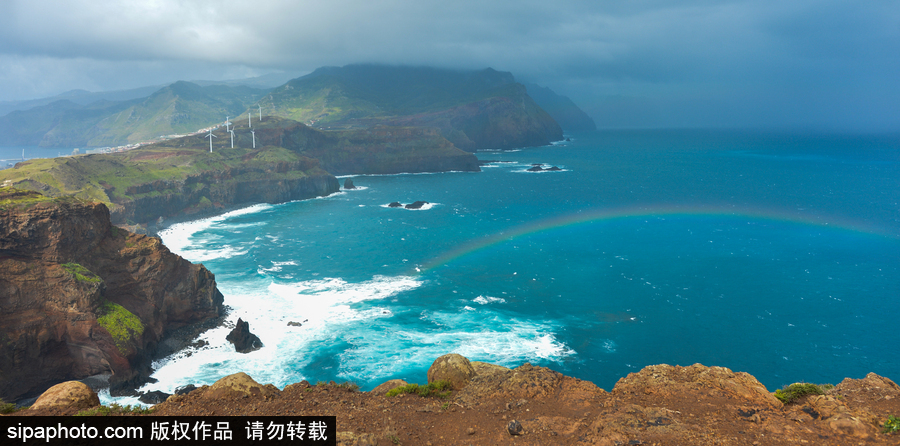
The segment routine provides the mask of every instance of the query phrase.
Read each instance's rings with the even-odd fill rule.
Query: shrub
[[[828,384],[824,384],[820,385],[808,383],[794,383],[776,391],[773,395],[785,404],[790,403],[804,396],[811,395],[821,395],[835,386]]]
[[[900,418],[893,415],[890,415],[883,425],[883,433],[893,433],[900,432]]]
[[[11,403],[5,403],[1,398],[0,400],[0,414],[6,414],[11,413],[16,411],[16,409],[15,404]]]
[[[415,383],[395,388],[387,392],[386,396],[393,397],[402,394],[416,394],[422,397],[428,397],[432,396],[440,398],[445,398],[449,397],[452,384],[446,380],[440,380],[421,386]]]
[[[149,408],[138,405],[132,406],[130,405],[122,406],[116,403],[114,403],[108,406],[100,406],[78,412],[73,416],[100,416],[123,415],[142,415],[152,413],[153,408]]]
[[[74,276],[76,280],[80,282],[99,283],[102,279],[96,275],[86,268],[79,264],[70,262],[61,265],[64,269]]]

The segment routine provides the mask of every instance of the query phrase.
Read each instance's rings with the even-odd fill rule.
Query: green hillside
[[[45,147],[70,147],[85,146],[90,147],[113,146],[152,140],[164,135],[188,133],[224,121],[225,116],[234,116],[246,111],[267,91],[241,86],[235,87],[219,85],[201,87],[192,83],[180,81],[165,87],[145,98],[122,101],[99,101],[85,106],[64,100],[22,111],[14,111],[0,118],[0,145],[37,145]]]

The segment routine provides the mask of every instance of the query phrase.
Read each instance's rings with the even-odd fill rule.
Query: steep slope
[[[526,84],[528,95],[532,97],[536,103],[556,120],[564,130],[573,131],[592,131],[597,129],[596,125],[592,118],[572,102],[570,98],[556,93],[548,88],[533,84]]]
[[[160,342],[176,329],[221,315],[223,298],[217,289],[213,274],[200,265],[194,265],[171,253],[158,239],[132,233],[111,225],[107,208],[101,204],[71,198],[51,199],[34,192],[0,187],[0,348],[0,397],[10,401],[29,393],[40,391],[61,380],[84,378],[96,374],[111,374],[110,381],[113,388],[141,382],[148,376],[150,361]]]
[[[320,68],[309,75],[293,80],[269,93],[259,101],[266,112],[307,123],[322,128],[370,128],[379,125],[428,127],[438,128],[443,136],[464,150],[497,149],[543,145],[562,138],[562,131],[558,124],[531,99],[522,85],[516,83],[511,74],[488,69],[477,71],[458,71],[419,67],[404,67],[369,65],[352,65],[343,67]]]

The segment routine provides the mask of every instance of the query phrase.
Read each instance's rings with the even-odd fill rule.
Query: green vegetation
[[[127,354],[128,342],[141,336],[144,331],[144,326],[138,317],[120,305],[107,301],[99,309],[100,316],[97,320],[100,325],[110,333],[114,340],[117,347],[121,354]]]
[[[1,398],[0,400],[0,414],[6,414],[11,413],[16,411],[16,409],[15,404],[11,403],[5,403]]]
[[[835,387],[830,384],[822,384],[820,385],[808,383],[794,383],[776,391],[773,395],[785,404],[790,403],[804,396],[811,395],[821,395]]]
[[[388,397],[393,397],[402,394],[416,394],[422,397],[432,397],[445,398],[449,397],[452,386],[451,382],[446,380],[438,380],[426,385],[410,384],[392,389],[385,395]]]
[[[64,269],[73,275],[77,281],[81,282],[96,283],[100,283],[102,279],[81,265],[76,263],[66,263],[61,265]]]
[[[883,432],[891,434],[893,433],[900,432],[900,418],[893,415],[890,415],[883,425]]]
[[[17,189],[10,187],[0,187],[0,210],[5,210],[12,207],[27,206],[42,202],[52,201],[54,199],[36,192]]]
[[[394,444],[401,444],[398,436],[394,434],[387,434],[386,437]]]
[[[132,406],[130,405],[122,406],[116,403],[114,403],[109,406],[100,406],[78,412],[73,416],[108,416],[131,415],[144,415],[152,413],[153,409],[139,405]]]

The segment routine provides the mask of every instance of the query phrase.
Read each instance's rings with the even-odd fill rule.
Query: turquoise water
[[[176,225],[160,234],[171,250],[212,270],[231,310],[230,321],[244,318],[266,347],[250,354],[237,354],[224,340],[227,328],[213,330],[204,335],[211,345],[158,361],[155,382],[144,389],[170,391],[183,384],[207,384],[239,370],[280,387],[295,381],[352,380],[367,389],[394,377],[422,383],[433,359],[453,351],[471,358],[514,367],[528,361],[611,388],[619,378],[653,363],[717,365],[751,373],[772,389],[795,381],[834,382],[872,372],[900,379],[900,360],[893,351],[900,310],[900,138],[695,131],[618,131],[575,134],[570,142],[517,151],[478,153],[482,160],[494,160],[482,172],[352,177],[359,188],[325,198],[274,205],[260,204],[209,219]],[[388,202],[431,201],[424,210],[391,209]],[[533,162],[563,168],[557,172],[526,172]]]

